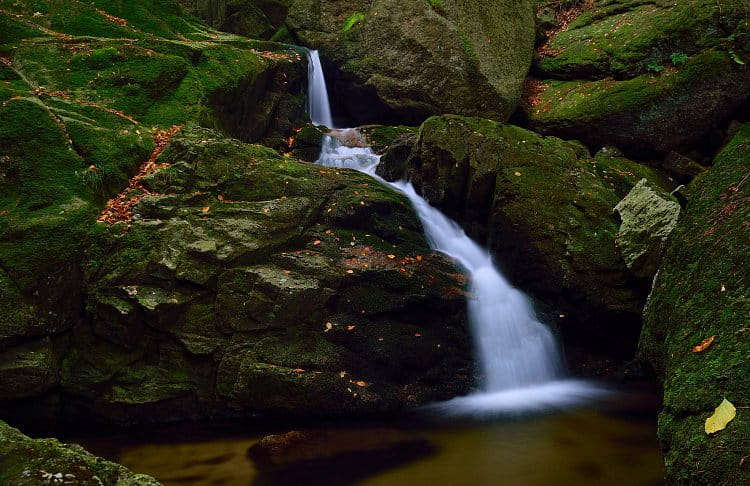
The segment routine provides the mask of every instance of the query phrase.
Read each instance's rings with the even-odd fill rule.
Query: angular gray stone
[[[680,205],[650,186],[646,179],[642,179],[614,208],[614,213],[618,215],[622,221],[619,234],[619,246],[620,252],[628,268],[637,276],[641,278],[650,278],[654,276],[657,270],[665,249],[665,244],[669,235],[677,223],[680,211]]]

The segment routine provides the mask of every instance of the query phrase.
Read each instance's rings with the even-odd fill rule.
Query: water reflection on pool
[[[655,435],[655,416],[651,413],[614,413],[601,410],[577,410],[515,420],[473,423],[417,422],[411,419],[396,424],[389,422],[387,426],[409,430],[432,441],[439,449],[435,455],[382,471],[355,483],[369,486],[401,485],[418,486],[461,485],[547,486],[662,485],[662,460]],[[248,425],[224,424],[188,424],[147,428],[78,441],[94,452],[116,461],[135,471],[152,475],[167,485],[203,485],[248,486],[256,483],[257,473],[247,456],[247,449],[264,435],[302,428],[301,424],[252,431]],[[346,465],[325,471],[327,477],[319,478],[318,484],[341,484]],[[363,434],[383,428],[383,421],[377,424],[330,425],[339,428],[356,428]]]

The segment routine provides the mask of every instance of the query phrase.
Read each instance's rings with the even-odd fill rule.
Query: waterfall
[[[482,375],[482,387],[480,392],[434,405],[436,409],[449,414],[487,415],[568,406],[598,395],[602,391],[580,381],[562,379],[565,373],[557,343],[551,331],[539,321],[527,297],[508,282],[494,264],[489,253],[469,238],[460,226],[433,207],[417,193],[408,181],[388,182],[376,175],[375,170],[381,158],[368,147],[353,147],[344,145],[341,140],[358,139],[359,133],[352,128],[333,130],[331,135],[323,136],[321,153],[317,163],[321,165],[359,170],[403,193],[408,198],[421,221],[431,248],[450,256],[462,266],[469,278],[471,296],[468,303],[468,312]],[[323,113],[330,119],[330,108],[323,109],[321,105],[329,101],[317,51],[311,51],[310,58],[309,98],[322,97],[308,100],[313,121],[322,125]]]
[[[308,56],[308,78],[309,82],[308,87],[307,110],[312,122],[316,125],[322,125],[330,128],[334,128],[329,100],[323,71],[318,51],[309,51]]]

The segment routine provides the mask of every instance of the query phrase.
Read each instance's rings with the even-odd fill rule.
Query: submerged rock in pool
[[[291,431],[284,434],[267,436],[249,448],[248,455],[262,472],[256,484],[277,484],[292,481],[304,481],[304,484],[335,484],[349,482],[435,453],[437,449],[430,441],[417,435],[393,429],[351,429],[349,430]]]

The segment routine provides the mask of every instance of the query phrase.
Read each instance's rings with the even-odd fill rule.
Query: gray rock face
[[[530,0],[493,0],[482,2],[459,0],[436,1],[360,0],[297,0],[290,10],[287,22],[290,31],[302,44],[322,51],[322,56],[331,69],[329,78],[343,109],[355,107],[348,114],[356,124],[379,122],[419,123],[430,115],[448,113],[482,116],[497,119],[508,119],[520,99],[522,83],[531,61],[535,30],[532,6]]]
[[[642,179],[614,208],[614,213],[618,215],[621,220],[619,235],[619,246],[620,252],[628,268],[637,276],[641,278],[650,278],[655,275],[664,252],[667,239],[676,225],[680,212],[680,205],[650,186],[646,179]]]

